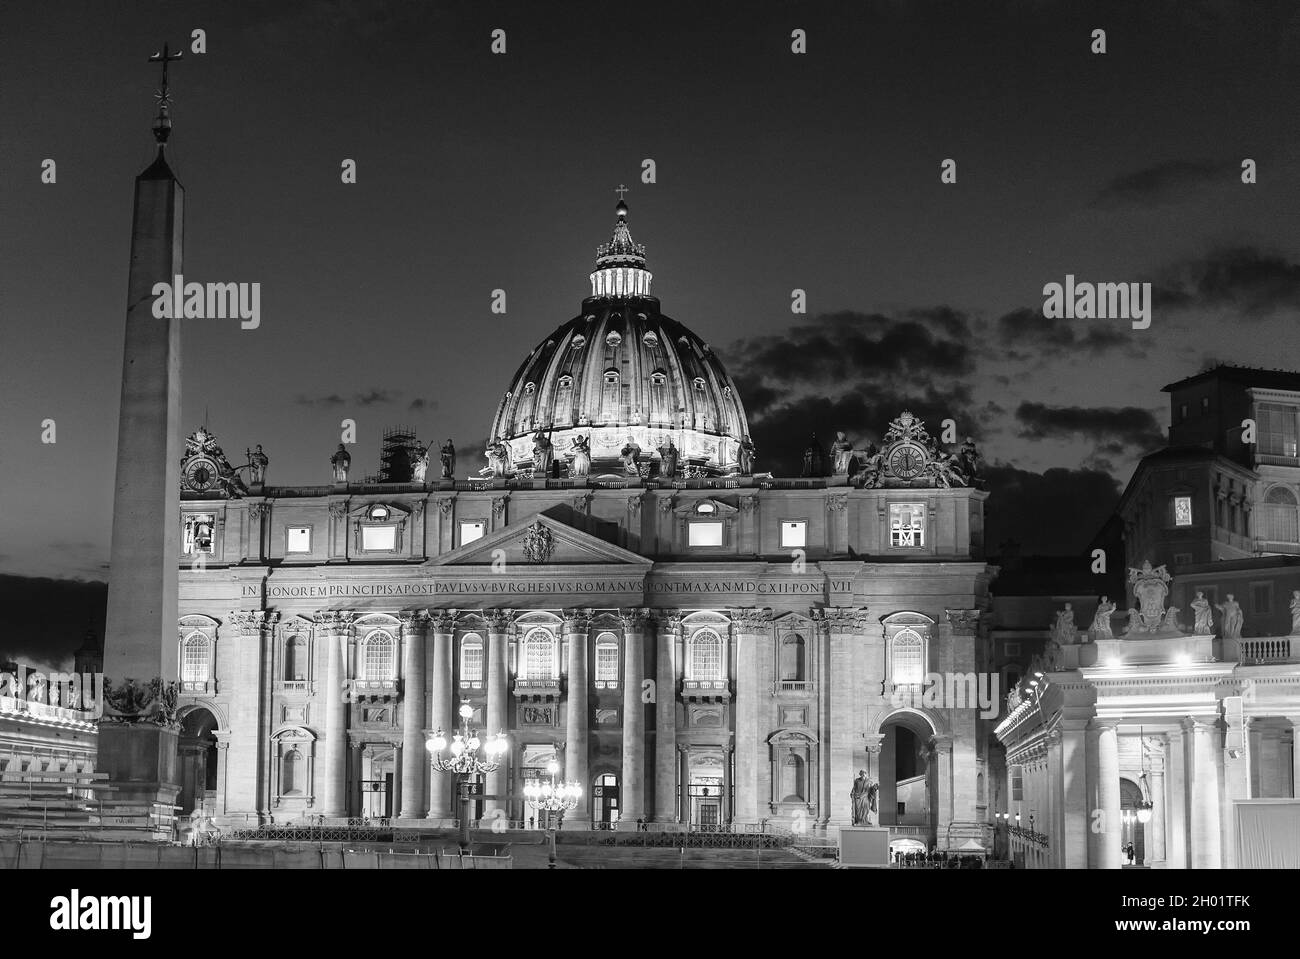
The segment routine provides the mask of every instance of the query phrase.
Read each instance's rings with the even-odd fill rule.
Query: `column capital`
[[[427,610],[411,610],[399,612],[398,617],[404,634],[413,632],[422,633],[428,629],[430,618]]]
[[[677,635],[681,626],[682,614],[680,610],[675,608],[657,608],[652,611],[657,624],[657,631],[661,634]]]
[[[563,629],[565,634],[584,633],[589,629],[593,611],[589,608],[570,608],[563,611]]]
[[[513,624],[515,610],[506,608],[495,608],[483,611],[483,615],[489,625],[489,632],[501,633],[508,631]]]
[[[978,626],[981,610],[977,608],[957,608],[955,609],[945,609],[945,615],[948,622],[954,631],[973,632]]]
[[[951,752],[953,748],[953,737],[950,735],[933,735],[930,740],[930,745],[934,748],[936,752]]]
[[[234,625],[240,635],[251,636],[260,635],[262,631],[273,626],[279,616],[278,612],[262,610],[232,610],[229,615],[230,622]]]
[[[355,614],[349,610],[322,610],[316,612],[315,621],[317,627],[328,632],[340,633],[345,632],[350,628]]]
[[[737,608],[729,611],[734,626],[739,633],[757,633],[765,631],[771,622],[771,610],[767,608]]]
[[[1118,728],[1118,721],[1114,720],[1093,718],[1089,723],[1089,730],[1096,732],[1108,731],[1117,732]]]
[[[454,629],[457,612],[455,609],[433,609],[427,611],[430,620],[435,633],[451,633]]]
[[[436,504],[441,515],[445,517],[451,514],[455,503],[455,499],[451,497],[444,497],[436,500]]]
[[[1180,721],[1180,725],[1184,731],[1191,732],[1213,728],[1214,723],[1209,721],[1190,716],[1186,716]]]
[[[683,756],[687,754],[689,750],[689,745],[680,743],[677,743],[676,746],[678,753]]]
[[[820,622],[831,632],[860,632],[869,625],[868,614],[868,606],[860,607],[826,607],[819,610],[814,609],[812,618]]]
[[[863,735],[867,752],[874,755],[880,752],[883,744],[884,734],[872,734],[868,733]]]
[[[653,611],[645,608],[634,608],[632,609],[621,609],[618,614],[621,626],[625,632],[642,632],[653,622]]]

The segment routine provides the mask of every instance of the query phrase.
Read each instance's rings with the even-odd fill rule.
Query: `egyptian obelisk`
[[[166,161],[166,144],[171,127],[166,63],[181,56],[165,48],[150,61],[161,60],[164,73],[154,134],[158,144],[156,160],[136,178],[130,260],[104,657],[104,676],[116,685],[131,677],[142,685],[159,676],[164,682],[177,680],[180,418],[181,343],[179,318],[155,318],[153,286],[183,273],[183,190]],[[168,802],[175,799],[176,733],[155,724],[128,725],[105,723],[100,726],[98,766],[127,797]]]

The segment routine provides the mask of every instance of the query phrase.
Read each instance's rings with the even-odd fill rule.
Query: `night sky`
[[[270,484],[326,484],[343,417],[359,423],[353,470],[373,473],[384,426],[412,425],[422,438],[481,448],[496,402],[523,356],[581,307],[597,244],[608,239],[620,182],[665,311],[709,341],[740,385],[763,469],[790,474],[809,433],[877,437],[903,407],[976,436],[989,463],[991,540],[1014,535],[1029,553],[1079,550],[1098,529],[1140,455],[1160,445],[1169,420],[1162,385],[1199,371],[1209,359],[1295,369],[1300,278],[1295,97],[1300,71],[1300,7],[1292,3],[1111,3],[432,4],[419,2],[123,3],[5,0],[0,26],[0,573],[103,580],[107,575],[133,178],[153,159],[154,50],[205,29],[208,49],[173,66],[171,163],[186,190],[186,279],[262,283],[261,328],[245,332],[234,319],[185,322],[184,432],[206,421],[237,466],[247,445],[264,444]],[[1071,275],[1093,282],[1152,281],[1157,292],[1153,323],[1044,319],[1042,287]],[[344,158],[358,161],[357,185],[339,182]],[[490,54],[492,29],[507,30],[507,54]],[[792,29],[807,30],[808,54],[790,52]],[[808,314],[790,312],[793,288],[807,290]],[[1240,183],[1245,157],[1258,162],[1258,184]],[[943,159],[957,160],[957,184],[939,182]],[[57,184],[40,183],[42,159],[57,161]],[[1089,52],[1095,27],[1107,30],[1107,54]],[[40,443],[43,419],[57,421],[57,444]],[[507,290],[507,314],[489,311],[495,288]],[[656,160],[658,183],[640,182],[645,157]]]

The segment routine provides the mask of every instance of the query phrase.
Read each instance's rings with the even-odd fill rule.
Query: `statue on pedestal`
[[[511,458],[509,446],[500,439],[495,439],[487,446],[486,453],[489,464],[489,469],[493,477],[506,477],[511,469]]]
[[[1292,621],[1291,630],[1291,635],[1300,635],[1300,590],[1293,590],[1292,599],[1289,607],[1291,612]]]
[[[875,488],[879,487],[884,464],[883,452],[874,443],[870,443],[864,454],[863,467],[858,475],[862,488]]]
[[[553,456],[553,446],[548,435],[539,430],[534,434],[533,441],[534,454],[533,463],[533,477],[538,478],[544,478],[550,475]]]
[[[1053,639],[1060,645],[1074,644],[1077,640],[1077,630],[1071,603],[1067,602],[1063,610],[1057,612],[1055,622],[1051,631]]]
[[[969,482],[973,482],[977,474],[980,455],[972,438],[968,435],[959,448],[958,457],[959,467]]]
[[[432,443],[427,447],[422,449],[414,459],[412,466],[412,473],[413,481],[421,484],[425,483],[430,460],[430,454]]]
[[[878,791],[878,785],[868,778],[865,770],[860,770],[854,782],[850,795],[852,807],[852,826],[872,826],[872,815],[876,810]]]
[[[590,473],[591,457],[590,440],[585,436],[580,435],[573,438],[570,443],[573,456],[571,475],[577,477],[585,477]]]
[[[837,431],[835,440],[831,446],[833,458],[833,473],[837,476],[847,476],[853,456],[853,445],[847,440],[845,431]]]
[[[746,434],[740,441],[738,451],[738,467],[740,475],[752,475],[755,456],[755,447],[750,437]]]
[[[1193,635],[1213,635],[1213,624],[1211,603],[1204,597],[1203,591],[1197,591],[1194,600],[1189,604],[1194,616]]]
[[[1242,635],[1243,619],[1243,614],[1240,604],[1235,601],[1234,594],[1228,593],[1223,604],[1215,604],[1223,615],[1223,638],[1239,639]]]
[[[1109,602],[1107,597],[1103,595],[1093,619],[1091,630],[1094,639],[1114,639],[1111,624],[1111,615],[1116,611],[1116,604]]]
[[[803,455],[803,470],[800,476],[807,477],[819,477],[824,475],[824,454],[816,433],[813,433],[811,440]]]
[[[630,475],[640,475],[639,462],[641,448],[634,438],[629,436],[627,444],[620,450],[620,457],[624,465],[625,472]]]
[[[348,479],[348,473],[351,461],[351,457],[344,444],[340,443],[337,450],[332,456],[330,460],[333,470],[333,477],[336,483],[346,483]]]
[[[252,453],[245,449],[249,460],[250,472],[250,482],[255,485],[264,485],[266,468],[269,464],[269,458],[263,451],[263,447],[259,444]]]
[[[442,479],[452,479],[454,475],[456,452],[452,441],[449,437],[440,449],[440,454],[442,473]]]
[[[659,473],[660,478],[671,479],[675,477],[679,456],[679,452],[673,443],[672,439],[668,438],[665,446],[659,447],[661,459]]]

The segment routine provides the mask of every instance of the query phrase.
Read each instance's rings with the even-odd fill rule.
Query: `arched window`
[[[362,679],[370,681],[383,680],[390,680],[394,678],[395,655],[395,643],[391,636],[382,630],[377,630],[369,634],[364,645],[363,656]]]
[[[604,632],[597,637],[596,644],[596,670],[595,681],[599,684],[616,685],[619,679],[618,658],[618,639],[614,633]]]
[[[523,642],[522,669],[522,678],[529,680],[555,680],[555,639],[551,633],[543,629],[534,629],[527,634]]]
[[[285,644],[284,671],[284,682],[303,682],[307,680],[307,644],[305,638],[298,636],[293,636]]]
[[[292,747],[284,754],[281,761],[281,796],[297,796],[303,794],[305,783],[305,775],[304,758],[298,747]]]
[[[619,408],[619,398],[620,376],[617,370],[609,369],[603,374],[602,411],[602,416],[607,421],[617,420]]]
[[[484,652],[483,641],[480,635],[473,633],[464,635],[461,644],[461,683],[482,683],[484,679]]]
[[[182,652],[182,683],[188,687],[206,685],[211,675],[211,646],[206,636],[198,632],[190,634],[184,641]]]
[[[1300,542],[1300,523],[1298,517],[1296,496],[1285,486],[1273,486],[1265,495],[1263,509],[1263,538],[1270,542],[1293,543]]]
[[[573,383],[572,376],[565,374],[558,379],[554,410],[557,424],[563,425],[572,423]]]
[[[920,635],[911,629],[903,629],[894,636],[890,646],[891,660],[891,682],[895,685],[919,685],[924,682],[925,662],[925,651],[924,642]]]
[[[784,681],[805,681],[805,655],[806,645],[802,636],[798,634],[789,634],[782,642],[780,653],[780,678]]]
[[[696,681],[719,681],[723,679],[723,650],[722,641],[718,634],[712,630],[707,628],[697,630],[691,638],[688,664],[690,671],[689,678]]]

